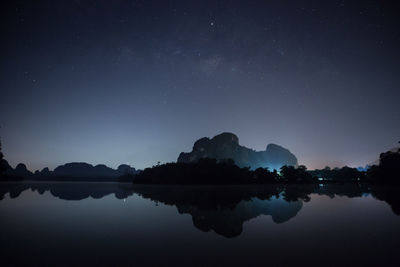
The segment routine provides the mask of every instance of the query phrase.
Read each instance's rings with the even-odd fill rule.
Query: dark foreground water
[[[175,266],[180,265],[260,265],[368,265],[375,266],[400,265],[400,188],[393,187],[361,185],[253,186],[151,186],[110,183],[1,183],[0,188],[0,232],[1,266],[25,265],[48,266],[67,266],[88,265],[92,266],[151,265]]]

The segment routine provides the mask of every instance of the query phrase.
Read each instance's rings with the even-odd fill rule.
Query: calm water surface
[[[96,265],[103,266],[140,265],[255,265],[388,265],[399,266],[400,217],[399,206],[400,188],[374,188],[364,185],[257,186],[135,186],[113,183],[0,183],[0,231],[2,258],[2,266],[26,265],[45,266]]]

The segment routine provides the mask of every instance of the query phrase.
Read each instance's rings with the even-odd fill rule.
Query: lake
[[[0,183],[0,222],[2,266],[68,266],[75,265],[108,266],[161,266],[188,265],[192,266],[227,265],[263,266],[268,265],[346,265],[399,266],[400,216],[400,188],[362,184],[280,185],[187,186],[135,185],[120,183],[71,183],[22,182],[22,183]]]

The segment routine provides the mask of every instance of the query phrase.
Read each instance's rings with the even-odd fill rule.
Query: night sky
[[[82,161],[94,164],[103,163],[113,168],[124,162],[140,169],[161,162],[175,161],[181,151],[190,151],[195,140],[204,136],[210,137],[225,131],[237,133],[241,145],[263,151],[268,143],[276,143],[288,148],[310,169],[327,166],[359,166],[375,161],[380,153],[396,146],[400,138],[400,23],[396,1],[123,1],[50,1],[13,1],[2,6],[1,24],[0,99],[0,135],[5,157],[13,167],[22,161],[32,170],[55,166],[72,161]]]

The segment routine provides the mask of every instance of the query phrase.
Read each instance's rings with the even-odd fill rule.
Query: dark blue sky
[[[12,1],[5,6],[1,20],[0,134],[6,159],[14,166],[24,161],[30,169],[52,168],[68,161],[83,161],[95,164],[102,163],[114,167],[124,162],[141,169],[159,162],[175,161],[181,151],[189,151],[196,139],[228,131],[236,133],[242,145],[258,150],[264,150],[267,144],[273,142],[289,148],[308,168],[349,165],[360,166],[375,160],[381,152],[396,146],[400,138],[400,26],[396,1],[104,1]]]

